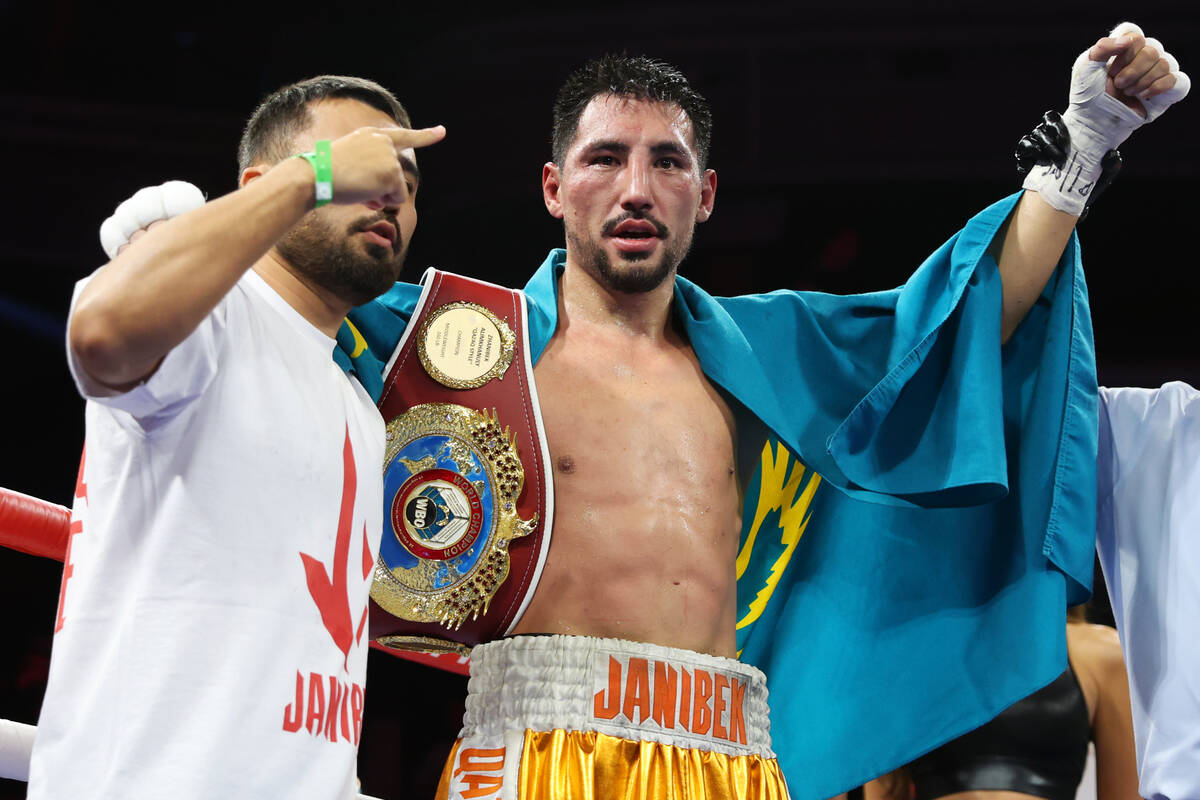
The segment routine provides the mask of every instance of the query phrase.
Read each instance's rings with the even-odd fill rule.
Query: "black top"
[[[1085,699],[1073,670],[1069,667],[1053,683],[1008,708],[988,723],[919,758],[910,764],[910,773],[916,792],[916,800],[931,800],[958,792],[977,790],[1007,790],[1055,800],[1073,800],[1083,774],[1091,732]]]

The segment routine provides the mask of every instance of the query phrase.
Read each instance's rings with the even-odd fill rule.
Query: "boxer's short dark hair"
[[[297,135],[312,123],[310,104],[321,100],[345,98],[359,101],[388,115],[401,127],[411,128],[411,121],[407,111],[392,93],[374,81],[350,76],[322,75],[282,87],[265,98],[252,114],[245,127],[238,148],[239,173],[255,163],[274,164],[292,155],[292,143]]]
[[[680,107],[691,121],[695,148],[702,168],[707,166],[712,130],[712,112],[707,100],[693,88],[678,69],[662,61],[646,57],[608,54],[587,63],[569,76],[557,95],[553,112],[552,156],[555,163],[562,165],[567,151],[577,135],[579,120],[584,110],[593,98],[606,95],[674,104]]]

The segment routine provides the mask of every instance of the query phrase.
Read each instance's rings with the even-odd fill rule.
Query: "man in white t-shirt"
[[[527,285],[536,379],[554,470],[554,546],[535,595],[513,632],[529,634],[474,649],[470,715],[442,787],[456,796],[488,795],[559,778],[558,766],[585,764],[579,786],[605,786],[654,759],[647,737],[640,755],[619,743],[676,725],[648,717],[648,658],[666,675],[725,674],[733,655],[771,667],[783,702],[781,747],[810,794],[833,793],[915,749],[911,734],[940,736],[1062,669],[1062,600],[1093,527],[1065,519],[1087,494],[1070,490],[1071,458],[1087,443],[1067,441],[1072,421],[1085,418],[1091,347],[1072,231],[1105,152],[1187,92],[1182,74],[1135,27],[1122,26],[1077,58],[1069,115],[1087,129],[1066,182],[1060,167],[1041,167],[1029,191],[980,213],[903,291],[844,301],[782,293],[719,301],[674,275],[696,226],[712,213],[717,174],[706,167],[711,111],[675,69],[649,59],[604,58],[572,76],[556,104],[555,159],[542,167],[545,205],[566,227],[567,249],[554,251]],[[1010,394],[1000,370],[999,347],[1035,303],[1066,252],[1054,287],[1057,328],[1026,327],[1010,351],[1055,353],[1047,362],[1003,360],[1010,380],[1037,374],[1044,415],[1032,411],[1020,443],[1022,468],[1032,475],[1054,471],[1053,494],[1027,486],[978,516],[908,515],[907,503],[972,503],[958,489],[1009,485],[999,401]],[[870,697],[928,705],[923,690],[938,682],[940,722],[893,736],[864,756],[842,735],[811,735],[812,708],[828,710],[844,732],[879,706]],[[909,613],[864,626],[861,610],[879,606],[879,583],[856,581],[863,563],[886,563],[896,598],[930,582],[929,552],[942,556],[943,542],[958,554],[933,571],[952,578],[910,612],[935,624],[912,626]],[[369,344],[355,354],[380,372],[410,319],[420,288],[402,285],[360,316]],[[907,693],[861,654],[885,641],[893,653],[926,652],[931,669],[910,670]],[[783,785],[777,768],[731,769],[714,746],[702,760],[715,785]],[[962,653],[986,667],[1015,640],[1028,644],[1021,667],[984,673],[961,669]],[[812,571],[795,561],[784,584],[780,572],[812,518],[805,542],[840,542],[839,549],[808,550]],[[818,514],[808,504],[831,476],[843,489],[904,497],[902,510],[823,487]],[[624,719],[643,728],[612,733],[622,678],[626,685]],[[960,552],[953,536],[974,524],[991,532]],[[717,729],[714,720],[694,716],[688,742]],[[698,678],[695,698],[682,688],[680,709],[697,707],[707,690]],[[1025,553],[993,576],[995,553]],[[755,740],[754,757],[773,763],[765,735]],[[758,536],[763,516],[794,521]],[[673,667],[654,645],[687,651]],[[639,652],[609,644],[618,638],[652,644]],[[930,417],[922,399],[937,397],[938,414]],[[932,614],[939,608],[976,609],[968,614]],[[1064,520],[1052,540],[1043,521]],[[685,769],[680,784],[703,782]],[[599,692],[578,681],[591,673]],[[897,401],[913,385],[916,400]]]
[[[1141,797],[1171,800],[1200,797],[1200,645],[1193,631],[1200,613],[1200,391],[1184,383],[1170,382],[1157,389],[1101,388],[1097,546],[1122,643],[1129,679]]]
[[[50,675],[31,766],[29,797],[118,799],[343,798],[352,795],[364,694],[367,598],[381,531],[383,423],[369,395],[330,358],[346,311],[389,288],[398,275],[415,222],[416,165],[414,149],[440,140],[442,129],[411,130],[406,112],[388,91],[366,80],[326,76],[286,87],[268,98],[249,120],[240,150],[240,189],[147,232],[75,289],[67,334],[70,369],[87,403],[87,438],[64,571]],[[135,229],[165,194],[153,189],[119,211]]]

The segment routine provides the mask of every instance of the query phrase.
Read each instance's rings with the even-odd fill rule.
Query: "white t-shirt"
[[[1123,647],[1129,678],[1141,797],[1177,800],[1200,798],[1200,601],[1200,391],[1175,381],[1158,389],[1102,388],[1099,454],[1098,549]]]
[[[74,509],[49,680],[32,756],[29,799],[198,800],[248,798],[340,800],[352,795],[364,692],[368,596],[382,525],[383,422],[367,393],[331,360],[334,341],[312,326],[251,270],[142,386],[113,397],[95,390],[71,357],[71,371],[87,400],[85,457]]]

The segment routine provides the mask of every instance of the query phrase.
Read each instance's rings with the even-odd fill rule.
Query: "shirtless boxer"
[[[937,741],[881,736],[897,750],[859,745],[853,704],[885,704],[932,682],[951,717],[930,736],[949,739],[1062,672],[1062,608],[1091,534],[1090,499],[1072,488],[1094,482],[1086,434],[1095,404],[1086,310],[1071,233],[1092,174],[1073,184],[1043,172],[1031,179],[1034,191],[987,208],[898,291],[846,298],[788,292],[718,301],[674,274],[697,223],[709,218],[715,198],[716,174],[707,169],[708,108],[672,68],[642,59],[606,59],[572,76],[556,104],[555,162],[542,168],[545,206],[565,223],[567,250],[553,252],[528,285],[532,353],[556,479],[554,535],[544,576],[513,637],[476,647],[464,737],[447,765],[441,792],[452,797],[568,797],[625,786],[632,796],[722,796],[784,796],[767,731],[762,675],[731,656],[767,667],[786,737],[775,737],[797,796],[825,796],[906,760]],[[1175,99],[1169,67],[1138,33],[1102,39],[1078,65],[1068,124],[1094,125],[1092,142],[1072,155],[1089,170],[1143,119],[1102,95],[1108,57],[1117,94],[1139,95],[1155,114]],[[908,604],[900,621],[873,585],[843,582],[833,603],[819,596],[851,565],[909,571],[884,591]],[[349,317],[361,331],[386,311],[402,322],[413,308],[419,288],[402,284]],[[918,667],[879,685],[859,686],[859,665],[898,646]],[[783,570],[809,520],[834,531],[805,533],[810,570],[755,580]],[[388,341],[357,355],[359,372],[379,371],[402,327]],[[925,543],[920,567],[892,568],[888,552]],[[1027,654],[1010,654],[1014,606],[1039,610],[1019,617]],[[1038,376],[1017,410],[1001,405],[1007,390]],[[795,538],[763,544],[771,518]],[[797,500],[784,508],[772,504],[771,480]],[[1007,493],[1010,467],[1035,477]],[[894,635],[899,626],[922,634],[922,648]],[[998,658],[1027,657],[1010,671],[994,670]],[[805,725],[813,713],[833,715],[836,724]],[[973,504],[971,508],[925,511],[920,506]],[[1000,364],[1000,343],[1012,337],[1008,357]],[[1065,265],[1043,292],[1066,247]],[[854,658],[827,658],[840,648]],[[951,606],[968,613],[937,616]],[[856,729],[848,747],[843,727]]]
[[[1107,682],[1119,688],[1124,707],[1110,717],[1129,729],[1129,765],[1100,775],[1101,783],[1111,783],[1118,796],[1181,798],[1200,796],[1200,707],[1195,665],[1200,662],[1200,650],[1189,633],[1189,623],[1200,610],[1200,598],[1195,591],[1200,554],[1196,547],[1200,504],[1200,390],[1177,380],[1157,389],[1100,387],[1097,548],[1120,637],[1118,652],[1123,651],[1125,663],[1118,679],[1109,666]],[[1029,163],[1059,159],[1068,136],[1050,120],[1018,145],[1018,159]]]
[[[539,300],[539,279],[556,284],[558,320],[535,370],[555,469],[557,514],[547,570],[516,632],[568,634],[647,642],[724,657],[736,657],[737,587],[728,565],[737,557],[742,525],[738,441],[744,416],[733,407],[754,397],[715,377],[705,362],[712,346],[688,321],[702,307],[687,284],[672,279],[691,242],[692,227],[712,214],[717,178],[706,166],[709,133],[706,109],[686,90],[670,94],[673,75],[646,63],[619,59],[584,68],[569,79],[556,104],[554,162],[543,167],[544,198],[550,214],[565,221],[566,254],[554,254],[528,287],[532,299]],[[656,773],[648,763],[671,763],[671,755],[642,751],[639,764],[594,721],[615,711],[613,694],[624,689],[621,716],[631,724],[618,737],[718,749],[724,742],[688,743],[657,717],[658,729],[648,734],[637,683],[650,670],[646,702],[658,707],[660,692],[671,692],[671,659],[689,665],[688,655],[650,650],[637,664],[635,647],[609,661],[613,676],[606,687],[594,678],[584,698],[594,700],[586,731],[526,732],[522,748],[503,732],[531,727],[573,728],[580,708],[562,709],[558,725],[541,712],[538,698],[570,695],[566,659],[579,670],[605,660],[607,641],[519,638],[477,648],[467,720],[459,751],[506,747],[509,760],[522,753],[520,771],[510,767],[504,781],[517,780],[516,796],[581,796],[589,783],[581,762],[623,785],[645,780],[647,796],[674,796],[684,786],[701,782],[712,792],[719,767],[678,769],[673,781]],[[1003,285],[1002,321],[995,342],[1007,340],[1041,292],[1066,244],[1079,210],[1055,196],[1061,211],[1032,191],[1018,201],[1005,231],[992,243]],[[1143,52],[1141,36],[1100,40],[1090,58],[1100,64],[1120,52],[1132,66],[1132,94],[1170,89],[1167,66],[1153,49]],[[761,334],[739,316],[741,302],[769,320],[784,358],[803,359],[803,327],[781,318],[796,311],[784,297],[730,300],[725,306],[746,336]],[[442,787],[452,797],[471,796],[469,758],[450,758]],[[760,767],[767,790],[748,775],[735,792],[771,791],[768,768]],[[789,769],[793,792],[807,796],[823,792]],[[500,717],[524,700],[536,725]],[[506,686],[498,676],[522,676],[518,687]],[[772,686],[785,685],[787,674],[772,674]],[[573,765],[554,775],[549,763]],[[754,344],[771,346],[768,335]]]

